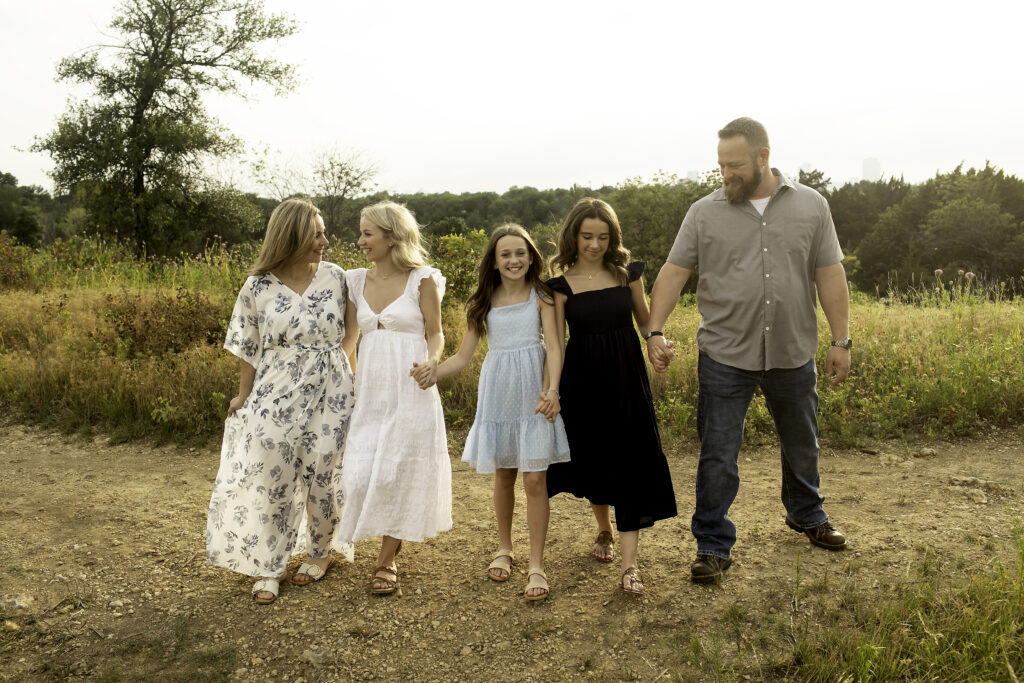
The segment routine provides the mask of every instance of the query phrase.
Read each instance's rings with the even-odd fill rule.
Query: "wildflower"
[[[975,278],[975,274],[969,271],[964,274],[964,275],[968,280],[972,280]]]
[[[940,292],[940,287],[935,287],[934,290],[936,292]]]
[[[960,276],[964,276],[965,272],[963,269],[958,269],[957,274]]]
[[[934,271],[934,275],[937,277],[941,277],[943,274],[943,270],[941,269],[937,269]]]

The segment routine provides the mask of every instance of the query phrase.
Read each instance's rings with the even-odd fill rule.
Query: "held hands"
[[[413,363],[413,368],[409,373],[415,380],[421,389],[425,390],[436,384],[437,376],[437,362],[434,360],[430,360],[424,363]]]
[[[832,386],[836,386],[843,382],[848,376],[851,365],[851,354],[850,350],[835,346],[831,346],[828,350],[825,363],[825,369],[824,376]]]
[[[548,422],[553,423],[560,410],[559,396],[556,390],[552,389],[542,392],[539,396],[539,400],[536,408],[534,414],[540,413],[544,415]]]
[[[674,343],[660,335],[650,337],[647,341],[647,345],[648,357],[656,372],[663,373],[667,371],[670,364],[675,358],[673,350]]]

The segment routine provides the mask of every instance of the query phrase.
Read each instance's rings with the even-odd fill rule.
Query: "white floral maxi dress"
[[[422,362],[426,357],[424,322],[419,303],[419,291],[422,280],[430,276],[443,297],[445,280],[438,270],[426,266],[411,271],[403,294],[377,314],[369,306],[363,297],[366,269],[347,270],[350,297],[356,305],[361,335],[357,359],[356,404],[346,448],[343,484],[346,503],[336,538],[346,542],[383,535],[418,542],[452,528],[451,470],[442,409],[436,386],[423,391],[409,374],[414,362]]]
[[[306,544],[300,529],[306,527],[310,557],[322,558],[335,548],[352,561],[352,548],[333,543],[344,501],[341,484],[342,456],[354,402],[353,375],[342,346],[347,289],[344,271],[336,265],[322,261],[308,288],[300,297],[271,273],[247,278],[234,307],[224,347],[257,369],[254,387],[242,407],[226,420],[219,468],[210,502],[207,526],[207,559],[213,564],[252,576],[282,576],[290,555]]]

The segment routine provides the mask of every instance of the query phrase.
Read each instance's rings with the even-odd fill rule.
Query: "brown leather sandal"
[[[615,558],[614,543],[612,534],[608,531],[601,531],[597,536],[594,542],[594,547],[591,552],[594,558],[603,563],[611,563]],[[599,556],[595,551],[598,546],[607,551],[607,557]]]
[[[398,579],[397,564],[393,561],[394,567],[380,566],[376,568],[371,579],[371,593],[379,595],[387,595],[392,594],[397,590],[399,582]],[[400,551],[403,542],[400,539],[393,556],[396,558]],[[389,579],[377,575],[383,572],[394,575],[394,580]],[[378,587],[373,584],[376,583],[384,584]]]
[[[644,592],[644,585],[637,567],[633,566],[628,568],[624,571],[620,580],[620,588],[625,592],[634,595],[642,595]]]
[[[371,579],[371,591],[373,594],[386,595],[394,593],[398,587],[398,581],[397,564],[394,568],[382,566],[376,568]],[[383,573],[395,575],[393,580],[377,575]],[[383,584],[379,586],[373,585],[376,583]]]

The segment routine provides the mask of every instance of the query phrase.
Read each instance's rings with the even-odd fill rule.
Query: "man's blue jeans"
[[[698,543],[698,553],[728,558],[736,539],[736,527],[727,515],[739,489],[738,454],[742,444],[744,419],[756,387],[761,388],[778,433],[781,449],[782,473],[781,497],[789,520],[802,529],[813,528],[829,520],[822,508],[823,498],[819,493],[816,370],[814,359],[799,368],[749,371],[718,363],[702,352],[698,361],[699,392],[698,396],[697,429],[701,447],[696,482],[696,507],[691,523],[691,530]]]

